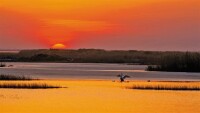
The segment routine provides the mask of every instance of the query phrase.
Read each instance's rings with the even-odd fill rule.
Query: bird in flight
[[[130,76],[126,75],[122,73],[117,76],[120,78],[120,82],[124,82],[126,78],[130,78]]]

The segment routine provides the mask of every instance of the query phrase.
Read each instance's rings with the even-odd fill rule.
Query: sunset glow
[[[0,0],[0,16],[1,14],[0,23],[0,49],[15,49],[48,48],[56,42],[60,42],[66,45],[70,44],[70,48],[91,48],[114,49],[128,49],[151,50],[199,50],[200,46],[199,44],[200,40],[200,0],[122,0],[56,0]]]
[[[200,113],[200,26],[200,0],[0,0],[0,113]]]
[[[52,49],[66,49],[66,46],[63,44],[54,44],[52,47]]]

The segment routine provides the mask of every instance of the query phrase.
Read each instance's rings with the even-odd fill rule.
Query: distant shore
[[[0,53],[19,53],[21,51],[19,50],[0,50]]]
[[[8,51],[0,52],[0,62],[37,62],[64,63],[112,63],[127,64],[132,65],[130,64],[145,65],[149,65],[146,68],[147,71],[156,71],[177,72],[200,72],[200,52],[177,52],[173,51],[169,52],[153,51],[148,51],[126,50],[113,50],[91,49],[81,49],[75,50],[49,49],[41,49],[37,50],[23,50],[16,52],[18,51],[10,51],[7,53]]]
[[[13,61],[22,62],[58,62],[79,63],[128,63],[148,65],[149,64],[158,64],[159,61],[163,56],[176,54],[178,55],[182,55],[186,53],[187,52],[169,51],[149,51],[129,50],[113,50],[93,49],[79,49],[75,50],[71,49],[34,49],[32,50],[0,50],[0,58],[1,60],[8,59],[12,59]],[[193,54],[198,53],[196,52],[189,52]]]

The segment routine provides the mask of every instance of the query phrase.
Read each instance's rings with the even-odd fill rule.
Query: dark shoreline
[[[148,51],[126,50],[113,50],[91,49],[86,49],[70,50],[66,50],[44,49],[39,49],[37,50],[22,50],[17,53],[0,53],[0,62],[22,62],[43,63],[103,63],[120,64],[135,65],[133,64],[142,65],[148,65],[146,69],[148,71],[153,71],[174,72],[194,72],[199,73],[200,71],[200,52],[184,52],[168,51],[164,52],[158,51]]]

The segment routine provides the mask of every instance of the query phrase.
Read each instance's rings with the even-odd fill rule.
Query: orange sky
[[[200,0],[0,0],[0,49],[20,49],[43,48],[48,48],[57,43],[63,43],[69,48],[91,48],[114,49],[128,49],[151,50],[191,50],[200,51]]]

